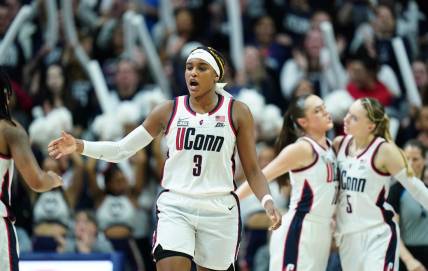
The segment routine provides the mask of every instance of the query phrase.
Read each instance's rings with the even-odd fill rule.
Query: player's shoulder
[[[347,136],[341,135],[336,137],[333,140],[332,145],[335,152],[338,153],[340,148],[342,145],[346,137]]]
[[[378,149],[377,156],[388,158],[394,158],[395,156],[400,157],[400,151],[398,147],[394,143],[386,141],[382,141],[384,142],[381,142],[379,147]]]
[[[1,135],[7,137],[19,135],[26,134],[25,130],[18,122],[14,120],[10,121],[5,119],[0,119],[0,130],[2,131]]]

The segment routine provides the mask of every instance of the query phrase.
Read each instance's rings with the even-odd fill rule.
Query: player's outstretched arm
[[[409,176],[404,155],[400,151],[396,145],[392,143],[383,143],[379,149],[377,157],[375,159],[375,165],[379,167],[383,171],[385,171],[392,175],[395,179],[401,183],[412,196],[416,200],[426,209],[428,210],[428,189],[421,180],[414,176]]]
[[[74,138],[73,136],[67,133],[63,132],[61,137],[49,143],[48,150],[50,156],[56,159],[74,152],[77,152],[92,158],[105,160],[111,162],[118,162],[127,159],[133,155],[139,150],[145,147],[166,127],[166,123],[172,110],[173,104],[171,100],[158,106],[151,112],[142,125],[140,125],[119,141],[104,141],[92,142]]]
[[[63,184],[61,177],[51,171],[47,172],[43,171],[39,166],[30,147],[28,136],[23,128],[18,123],[17,126],[7,125],[4,129],[4,134],[13,159],[16,167],[21,174],[24,180],[33,191],[40,192],[44,192],[50,190]]]
[[[283,149],[270,163],[263,168],[262,172],[268,182],[272,181],[291,170],[306,167],[304,166],[308,165],[313,162],[314,156],[311,144],[303,140],[292,144]],[[237,189],[237,194],[240,199],[243,199],[252,194],[252,192],[248,183],[249,182],[245,182]]]
[[[235,102],[233,106],[233,120],[237,129],[237,146],[242,166],[251,188],[256,196],[261,202],[272,222],[271,229],[277,229],[281,224],[281,216],[275,206],[268,187],[267,182],[258,165],[255,148],[254,124],[252,116],[247,106],[240,102]]]

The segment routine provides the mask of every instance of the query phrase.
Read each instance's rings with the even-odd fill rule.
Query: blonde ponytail
[[[364,98],[360,100],[362,105],[366,109],[369,120],[374,123],[376,127],[373,133],[376,136],[384,138],[386,141],[395,145],[395,143],[392,138],[390,131],[390,120],[388,116],[385,112],[384,107],[376,99],[370,98]],[[407,159],[403,150],[397,146],[404,161],[407,175],[409,177],[413,177],[414,173]]]

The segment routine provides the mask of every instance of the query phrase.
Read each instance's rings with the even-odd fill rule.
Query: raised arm
[[[149,114],[144,123],[136,128],[126,136],[120,140],[115,142],[111,141],[105,141],[93,142],[76,139],[72,136],[64,132],[61,137],[51,142],[48,147],[49,155],[57,159],[64,155],[69,154],[73,152],[77,152],[92,158],[105,160],[111,162],[118,162],[127,159],[133,155],[139,150],[147,146],[166,126],[170,115],[172,111],[173,101],[168,101],[158,106]]]
[[[51,171],[47,172],[43,171],[38,164],[30,147],[29,140],[25,130],[20,126],[6,125],[2,127],[4,135],[16,167],[29,187],[36,192],[44,192],[62,185],[62,179],[58,175]]]
[[[377,156],[375,158],[375,166],[382,171],[391,174],[393,178],[400,182],[412,196],[416,200],[421,203],[424,208],[428,210],[428,189],[421,180],[413,176],[408,176],[405,159],[403,155],[395,144],[391,143],[385,143],[380,146]]]
[[[275,208],[274,203],[272,199],[266,201],[264,197],[271,194],[266,180],[261,171],[257,161],[255,146],[254,125],[252,116],[247,106],[240,102],[235,102],[233,108],[233,120],[237,129],[237,147],[242,166],[251,188],[259,200],[263,202],[266,211],[273,224],[270,228],[275,229],[279,227],[281,223],[281,217],[279,213]]]
[[[311,145],[306,141],[303,140],[292,144],[283,149],[274,160],[271,161],[262,171],[268,182],[269,182],[286,173],[291,170],[305,167],[314,161],[314,154]],[[237,194],[241,200],[252,194],[252,192],[248,183],[249,182],[245,182],[237,189]]]

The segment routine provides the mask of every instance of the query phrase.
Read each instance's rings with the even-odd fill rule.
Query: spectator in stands
[[[103,233],[98,232],[98,227],[95,216],[92,211],[88,210],[82,210],[77,212],[75,216],[74,235],[75,239],[68,239],[65,246],[64,252],[89,253],[106,253],[113,252],[113,248],[109,241],[105,237]]]
[[[415,60],[412,65],[413,70],[413,74],[417,88],[424,104],[428,104],[428,68],[426,64],[423,61],[419,60]]]
[[[427,212],[409,193],[401,184],[397,182],[391,188],[389,194],[388,201],[394,208],[398,221],[399,219],[401,240],[400,251],[400,270],[411,270],[425,271],[428,266],[428,217]],[[404,151],[416,177],[424,181],[426,186],[428,186],[425,176],[425,169],[426,149],[420,141],[414,140],[410,140],[405,144]]]

